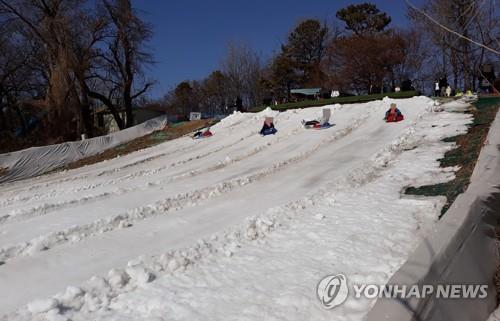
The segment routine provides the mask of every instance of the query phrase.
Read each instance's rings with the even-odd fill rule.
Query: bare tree
[[[259,82],[261,77],[262,65],[260,57],[246,44],[232,42],[228,44],[226,55],[221,63],[221,70],[229,79],[229,93],[233,102],[240,98],[245,106],[253,106],[257,104],[262,97]]]
[[[15,38],[16,27],[16,23],[5,23],[0,26],[0,131],[5,130],[12,130],[14,126],[19,126],[26,129],[25,118],[21,109],[20,101],[24,99],[28,99],[39,96],[43,92],[44,80],[40,73],[34,68],[32,68],[34,56],[36,58],[36,47],[30,47],[25,38]],[[8,116],[15,115],[15,120]]]
[[[98,64],[98,59],[99,53],[98,44],[104,40],[107,34],[107,22],[105,17],[89,9],[85,12],[81,12],[78,19],[79,23],[71,25],[72,39],[70,44],[71,48],[69,58],[71,75],[73,83],[72,89],[79,98],[80,112],[80,123],[83,127],[83,131],[91,138],[94,133],[94,127],[91,106],[90,96],[88,90],[87,81],[92,71]],[[119,115],[113,106],[109,108],[113,115]]]
[[[151,27],[143,22],[132,8],[129,0],[101,0],[93,11],[87,0],[0,0],[0,19],[17,24],[17,38],[24,38],[29,48],[38,48],[34,54],[38,63],[31,64],[31,68],[44,70],[38,74],[46,76],[45,101],[52,127],[69,139],[76,137],[78,133],[84,132],[89,136],[93,135],[92,99],[100,100],[108,107],[120,128],[132,126],[134,122],[132,109],[134,100],[145,94],[153,82],[143,80],[143,67],[151,62],[151,57],[144,49],[144,44],[151,36]],[[126,119],[122,119],[119,111],[123,108],[126,112]]]
[[[228,88],[230,85],[229,79],[225,74],[218,70],[211,73],[207,78],[203,80],[201,88],[202,92],[201,104],[201,109],[212,114],[225,112],[225,107],[227,107],[230,102],[229,101],[230,98]]]
[[[496,12],[495,0],[438,0],[425,2],[422,11],[433,17],[434,21],[409,6],[408,14],[420,29],[427,33],[434,46],[434,59],[439,65],[440,73],[451,77],[455,88],[461,87],[472,90],[476,90],[480,66],[487,61],[497,61],[497,57],[489,51],[485,50],[485,46],[499,49],[500,18]],[[472,39],[483,46],[479,46],[466,39]],[[447,29],[455,31],[450,33]]]
[[[140,19],[131,5],[130,0],[103,0],[102,5],[109,20],[109,33],[105,41],[105,48],[101,50],[100,63],[88,79],[86,89],[89,96],[99,100],[111,109],[119,128],[134,126],[133,107],[134,100],[146,93],[153,86],[153,81],[143,79],[143,68],[153,62],[151,55],[144,50],[145,44],[150,38],[152,34],[152,28]],[[121,105],[126,111],[126,120],[122,120],[118,113]]]
[[[78,95],[73,91],[70,68],[71,54],[71,34],[69,27],[72,21],[78,21],[76,17],[84,1],[79,0],[16,0],[12,1],[0,0],[0,12],[21,23],[24,33],[43,48],[47,70],[48,80],[45,101],[49,109],[49,119],[55,124],[54,129],[64,135],[75,137],[76,129],[74,122],[74,115],[79,113]]]
[[[406,81],[411,81],[412,86],[420,91],[424,92],[425,90],[426,84],[432,84],[435,77],[433,73],[433,66],[431,55],[431,51],[428,40],[426,39],[424,34],[415,28],[409,28],[411,29],[398,31],[402,40],[404,41],[403,51],[403,60],[401,64],[395,66],[394,70],[395,76],[399,83],[402,84]]]

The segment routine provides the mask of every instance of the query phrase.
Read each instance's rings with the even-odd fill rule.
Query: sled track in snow
[[[112,192],[104,192],[100,194],[84,196],[79,198],[63,201],[52,203],[45,203],[41,205],[25,209],[13,210],[4,216],[0,217],[0,225],[10,222],[15,222],[20,221],[34,217],[41,216],[60,209],[65,208],[72,205],[84,204],[90,201],[96,201],[104,199],[112,195]]]
[[[269,147],[269,144],[257,149],[252,152],[237,158],[231,159],[231,162],[222,162],[218,164],[210,166],[204,169],[176,175],[159,180],[147,182],[140,187],[128,188],[117,188],[111,191],[94,195],[90,194],[76,199],[53,203],[45,203],[41,205],[21,210],[14,210],[5,215],[0,218],[0,225],[9,222],[16,222],[35,217],[45,215],[57,210],[71,206],[78,205],[84,205],[85,203],[97,201],[111,197],[125,194],[141,190],[145,190],[153,188],[157,188],[161,185],[171,183],[177,180],[206,173],[224,168],[229,165],[236,163],[257,153]],[[104,185],[109,186],[114,185],[122,181],[130,180],[138,177],[151,176],[160,172],[186,163],[192,159],[178,162],[166,167],[162,167],[151,171],[146,174],[142,173],[138,175],[127,176],[121,179],[117,179],[97,184],[93,184],[88,188],[74,190],[67,193],[68,194],[85,190],[90,190]],[[51,197],[61,197],[60,193]],[[49,199],[41,197],[37,200]],[[23,199],[24,202],[30,199]]]
[[[224,147],[220,147],[219,149],[172,163],[155,169],[147,170],[142,170],[120,177],[97,183],[91,184],[76,188],[62,191],[54,189],[47,193],[40,193],[30,197],[30,196],[19,198],[14,197],[2,202],[1,206],[9,206],[14,205],[18,202],[37,201],[41,201],[59,197],[63,195],[72,194],[85,191],[89,191],[100,187],[113,185],[136,178],[154,175],[165,170],[173,168],[187,163],[195,159],[200,159],[219,152],[228,146]],[[151,161],[172,155],[183,151],[175,151],[173,152],[165,153],[129,164],[113,169],[100,172],[95,175],[91,174],[84,175],[73,178],[67,178],[54,182],[56,183],[50,182],[46,183],[42,186],[38,186],[30,187],[29,190],[35,190],[51,186],[51,185],[64,183],[79,180],[83,180],[92,176],[100,177],[109,174],[113,174],[134,166],[146,164]],[[238,141],[234,143],[235,145],[241,141]],[[92,196],[87,196],[87,198],[92,198]],[[188,149],[192,149],[191,145]]]
[[[287,135],[279,137],[270,142],[263,144],[248,152],[233,158],[229,161],[223,161],[199,170],[191,171],[158,180],[146,182],[141,187],[127,188],[120,187],[108,192],[104,192],[94,195],[87,195],[74,199],[52,203],[48,203],[20,210],[13,210],[0,218],[0,225],[9,222],[15,222],[43,215],[69,206],[82,205],[89,202],[98,201],[107,198],[119,195],[123,195],[131,192],[153,188],[176,181],[176,180],[208,173],[217,170],[219,170],[253,156],[287,139],[291,136],[297,133],[300,129],[296,129]],[[186,159],[148,171],[142,171],[131,174],[124,177],[96,184],[88,185],[82,188],[73,189],[63,194],[53,190],[47,194],[37,194],[36,200],[45,200],[58,197],[65,194],[72,194],[78,192],[91,190],[101,186],[109,186],[117,184],[120,182],[142,177],[154,175],[166,170],[183,165],[195,159],[199,159],[214,154],[238,144],[256,134],[252,134],[241,139],[234,143],[202,155]],[[26,197],[16,201],[26,202],[33,199]],[[4,202],[3,206],[14,205]]]
[[[130,210],[125,213],[115,215],[110,217],[99,219],[91,223],[75,226],[61,231],[53,232],[19,244],[11,245],[0,248],[0,261],[7,262],[8,260],[18,256],[30,255],[39,251],[44,251],[67,242],[71,242],[80,241],[88,237],[107,232],[120,228],[131,226],[135,221],[144,220],[151,217],[162,215],[188,207],[200,205],[204,201],[221,195],[229,192],[239,187],[254,183],[291,165],[306,159],[325,144],[329,144],[344,137],[363,124],[363,122],[369,117],[365,116],[356,120],[352,126],[336,132],[332,136],[325,139],[310,149],[295,156],[254,173],[234,178],[202,189],[176,195],[150,205],[140,207]]]
[[[228,161],[223,161],[203,169],[199,169],[159,180],[143,182],[140,187],[128,188],[119,187],[111,191],[103,192],[81,196],[74,199],[52,203],[45,203],[20,210],[13,210],[0,217],[0,224],[12,221],[18,221],[47,214],[68,206],[83,205],[84,203],[101,200],[105,198],[115,196],[159,186],[163,184],[174,182],[175,180],[194,176],[221,169],[229,165],[236,163],[253,156],[275,145],[287,140],[301,129],[298,128],[284,136],[277,137],[271,141],[267,140],[264,144],[261,144],[252,150],[232,158]],[[12,206],[19,202],[25,203],[31,201],[42,201],[60,197],[85,191],[90,191],[100,187],[106,186],[106,187],[130,180],[150,176],[154,178],[159,173],[188,163],[194,160],[198,160],[243,143],[250,138],[255,137],[256,133],[253,132],[248,135],[239,138],[229,144],[226,144],[210,151],[183,159],[176,162],[153,169],[136,171],[125,176],[103,182],[95,183],[76,188],[65,189],[61,191],[54,189],[44,194],[40,193],[30,197],[16,197],[5,200],[1,203],[2,207]],[[123,169],[147,162],[159,158],[168,156],[179,153],[179,149],[157,155],[112,169],[97,173],[97,177],[109,173],[115,173]],[[54,182],[58,185],[70,179],[68,178]],[[92,175],[88,174],[83,176],[76,176],[76,179],[82,179]],[[44,187],[52,185],[49,181]]]
[[[220,152],[225,149],[232,147],[243,142],[249,138],[254,137],[256,133],[252,132],[242,137],[239,137],[231,143],[220,146],[215,149],[183,159],[168,165],[162,166],[158,168],[145,170],[139,170],[122,177],[80,187],[75,189],[63,190],[62,193],[57,189],[53,189],[49,192],[36,194],[34,196],[22,197],[15,196],[7,199],[0,204],[2,206],[7,206],[14,205],[18,202],[26,202],[32,200],[45,200],[58,197],[65,194],[91,190],[103,186],[113,185],[122,182],[135,178],[147,176],[156,174],[165,170],[185,164],[191,161],[201,159]],[[149,163],[149,162],[177,154],[181,154],[188,150],[192,149],[201,142],[192,142],[189,140],[191,144],[175,150],[163,153],[132,162],[119,167],[98,172],[99,173],[89,173],[42,183],[33,185],[25,190],[32,191],[64,183],[77,181],[86,179],[90,177],[100,177],[110,174],[114,174],[128,168]],[[15,194],[23,191],[21,190],[15,190]],[[91,196],[86,197],[91,199]]]
[[[90,177],[99,177],[111,174],[118,173],[123,170],[132,167],[140,165],[144,165],[152,161],[173,155],[178,153],[182,153],[194,147],[194,143],[192,146],[182,148],[169,152],[162,153],[158,155],[153,156],[120,166],[116,168],[106,170],[96,173],[93,172],[64,178],[54,181],[50,181],[33,185],[27,188],[26,191],[33,191],[64,183],[87,179]],[[75,192],[92,189],[96,187],[111,183],[112,183],[116,180],[110,180],[101,183],[84,186],[77,189],[71,190],[71,192]],[[184,163],[194,159],[198,159],[219,151],[224,148],[224,146],[218,149],[218,150],[195,156],[190,159],[184,161]],[[26,201],[27,198],[21,199],[13,197],[3,202],[5,205],[9,205],[17,201]],[[58,197],[61,194],[54,194],[58,191],[54,189],[45,194],[38,194],[38,198],[42,199],[42,195],[51,194]],[[10,193],[17,193],[23,190],[21,189]],[[56,174],[47,174],[51,176]],[[235,142],[235,144],[239,142],[239,140]],[[183,163],[183,161],[179,161],[179,163]],[[164,167],[168,169],[168,166]]]
[[[152,161],[156,159],[168,156],[178,153],[182,153],[195,147],[201,142],[198,141],[186,140],[190,144],[183,144],[174,147],[174,150],[166,152],[160,152],[160,154],[147,157],[143,159],[112,169],[106,170],[96,173],[93,172],[60,179],[53,181],[49,181],[33,184],[26,188],[16,186],[18,185],[22,185],[24,181],[17,181],[3,184],[5,187],[15,189],[15,190],[10,193],[17,193],[24,190],[29,191],[33,191],[51,186],[51,185],[85,179],[89,177],[95,176],[99,177],[104,175],[142,164]],[[50,173],[39,177],[39,179],[49,178],[58,174],[59,173]],[[252,136],[252,132],[245,137],[241,137],[234,142],[234,144],[238,143],[241,140]],[[249,117],[246,117],[238,122],[241,123],[245,121]],[[11,200],[15,201],[16,197],[12,197]],[[138,153],[135,152],[124,157]],[[199,157],[204,157],[204,155],[200,155]],[[152,147],[156,148],[160,145]],[[234,124],[229,126],[229,127],[234,126]],[[222,148],[227,147],[227,146],[222,146]],[[10,202],[8,200],[3,202]],[[89,166],[96,165],[93,164]]]
[[[149,170],[140,170],[122,177],[102,182],[87,185],[76,188],[61,191],[57,189],[53,189],[46,193],[40,193],[33,195],[20,198],[16,196],[7,199],[1,202],[0,205],[2,207],[14,205],[19,202],[36,201],[46,200],[59,197],[63,195],[92,190],[99,187],[112,185],[136,178],[153,175],[166,170],[183,165],[191,161],[200,159],[218,153],[227,148],[229,148],[240,143],[246,139],[253,136],[253,133],[244,137],[240,138],[231,144],[225,145],[213,150],[178,161],[174,163]],[[136,161],[130,164],[126,164],[120,167],[103,171],[96,174],[87,174],[63,179],[53,182],[47,182],[42,184],[29,187],[28,190],[31,191],[49,187],[55,184],[59,184],[79,180],[83,180],[92,176],[99,177],[109,174],[114,174],[131,167],[144,164],[161,158],[166,157],[192,149],[193,145],[182,150],[177,150],[172,152],[164,153],[142,160]]]

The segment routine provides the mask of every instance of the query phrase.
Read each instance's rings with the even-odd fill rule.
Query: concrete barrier
[[[471,182],[466,192],[458,196],[450,208],[436,225],[434,232],[426,238],[408,260],[392,277],[388,283],[404,285],[472,284],[488,284],[488,296],[483,299],[436,299],[434,295],[419,299],[378,299],[366,318],[367,321],[415,321],[443,321],[452,320],[469,321],[486,320],[496,306],[496,291],[494,281],[495,272],[499,262],[497,241],[495,237],[494,228],[500,224],[500,111],[491,126],[485,146],[482,150],[471,178]]]

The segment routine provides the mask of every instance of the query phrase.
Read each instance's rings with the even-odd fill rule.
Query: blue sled
[[[325,129],[329,128],[334,126],[334,124],[326,123],[322,125],[317,127],[313,127],[313,128],[318,130]]]
[[[273,134],[273,135],[277,133],[277,129],[273,128],[271,128],[260,132],[261,135],[264,136],[270,135]]]

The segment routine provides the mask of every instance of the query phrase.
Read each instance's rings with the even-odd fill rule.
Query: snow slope
[[[442,138],[465,132],[470,117],[461,113],[435,112],[433,100],[423,97],[396,101],[407,119],[400,123],[386,124],[381,120],[392,99],[356,105],[331,106],[335,127],[320,131],[303,129],[299,121],[320,116],[322,107],[278,113],[269,109],[257,114],[236,113],[212,127],[215,137],[197,141],[185,137],[119,158],[69,171],[4,185],[0,189],[0,277],[1,298],[0,313],[7,320],[297,320],[311,319],[361,320],[373,302],[350,299],[343,305],[332,311],[323,310],[316,299],[315,286],[324,275],[342,272],[358,282],[385,282],[416,246],[421,235],[430,231],[443,203],[441,198],[410,198],[400,195],[403,187],[444,181],[453,178],[453,168],[441,169],[437,160],[453,145],[441,142]],[[274,116],[278,134],[261,138],[257,133],[265,116]]]

